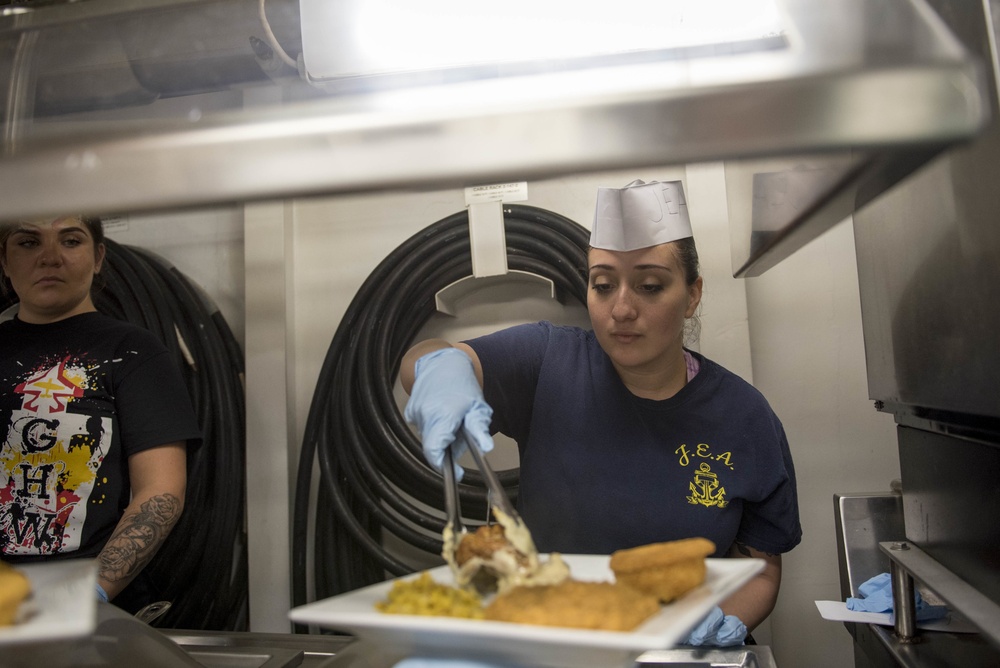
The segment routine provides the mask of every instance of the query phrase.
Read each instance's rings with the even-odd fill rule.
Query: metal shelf
[[[944,149],[974,137],[988,121],[980,68],[922,0],[775,0],[785,23],[758,48],[664,54],[663,59],[587,61],[585,66],[450,81],[444,71],[412,81],[385,74],[316,83],[272,57],[263,40],[256,0],[139,3],[91,0],[83,3],[39,7],[30,15],[0,17],[1,77],[6,73],[0,188],[6,218],[71,212],[118,213],[398,188],[447,188],[622,168],[726,161],[730,189],[744,193],[759,186],[766,205],[769,190],[753,183],[822,172],[830,178],[806,179],[799,200],[780,202],[765,218],[778,229],[754,229],[750,210],[733,217],[750,231],[733,246],[748,251],[733,262],[737,275],[756,276]],[[298,4],[289,0],[268,0],[268,15],[288,53],[299,54]],[[330,27],[330,40],[352,27],[350,15]]]

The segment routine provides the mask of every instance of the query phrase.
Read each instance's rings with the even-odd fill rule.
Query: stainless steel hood
[[[751,39],[720,38],[697,44],[656,46],[596,56],[405,70],[364,69],[366,43],[358,38],[359,2],[329,2],[327,16],[316,18],[308,0],[84,1],[67,4],[9,5],[0,20],[0,89],[6,93],[0,161],[0,216],[10,218],[74,211],[117,213],[397,188],[443,188],[547,177],[609,169],[725,160],[730,202],[754,200],[751,210],[732,210],[734,274],[756,276],[947,148],[975,136],[989,121],[980,65],[959,44],[923,0],[769,0],[777,10],[778,28]],[[339,46],[319,77],[302,46],[317,36]],[[510,34],[511,52],[523,51],[525,35]],[[459,15],[448,17],[457,30],[482,30],[482,24],[463,26]],[[610,3],[602,8],[611,15],[623,9]]]

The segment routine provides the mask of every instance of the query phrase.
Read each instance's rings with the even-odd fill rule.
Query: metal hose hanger
[[[150,329],[167,347],[189,390],[203,436],[202,446],[188,454],[185,510],[170,535],[146,569],[158,591],[159,597],[172,603],[169,611],[155,621],[154,626],[198,630],[246,630],[248,585],[245,521],[245,407],[243,354],[226,321],[201,290],[167,261],[145,250],[122,245],[105,238],[106,256],[101,275],[106,285],[94,291],[94,303],[100,313]],[[16,298],[0,309],[15,303]]]
[[[300,605],[416,571],[382,545],[386,533],[437,558],[441,553],[444,518],[441,474],[425,463],[419,441],[404,420],[392,394],[403,355],[435,311],[435,295],[441,289],[473,274],[467,210],[447,217],[418,232],[388,255],[363,283],[345,313],[331,343],[319,375],[305,429],[295,491],[292,556],[293,605]],[[574,221],[543,209],[521,205],[504,205],[503,212],[509,269],[529,272],[552,281],[558,293],[586,303],[586,255],[590,233]],[[481,524],[487,508],[485,485],[478,470],[467,470],[459,489],[461,505],[470,525]],[[314,465],[320,469],[313,528],[313,596],[307,593],[308,532]],[[497,473],[509,495],[516,497],[520,471],[513,469]]]

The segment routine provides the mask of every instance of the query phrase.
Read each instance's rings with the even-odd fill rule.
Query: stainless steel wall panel
[[[1000,468],[1000,444],[955,439],[944,435],[907,427],[898,429],[901,471],[904,486],[903,509],[906,537],[931,557],[995,603],[1000,603],[1000,524],[994,520],[1000,513],[1000,497],[995,478]],[[1000,617],[992,623],[1000,639]],[[928,587],[934,589],[934,582],[927,582]]]
[[[870,397],[890,404],[1000,418],[1000,311],[997,300],[1000,287],[1000,124],[993,123],[975,143],[949,151],[897,188],[855,214],[854,220]],[[969,43],[981,47],[992,63],[987,18],[979,13],[978,32],[967,36]],[[962,18],[981,10],[975,3],[954,3],[962,6]],[[988,100],[997,107],[996,89],[991,76]]]

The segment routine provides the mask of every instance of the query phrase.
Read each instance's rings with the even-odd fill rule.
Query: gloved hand
[[[468,446],[464,438],[455,439],[463,424],[483,453],[493,449],[493,440],[488,433],[493,411],[485,401],[470,358],[463,352],[454,348],[443,348],[420,357],[415,364],[415,381],[404,414],[406,420],[417,427],[420,433],[425,457],[434,468],[441,471],[445,450],[453,441],[457,444],[453,451],[457,481],[461,479],[463,471],[457,460]]]
[[[716,606],[691,632],[683,644],[695,646],[718,646],[722,647],[738,645],[742,645],[747,635],[747,628],[737,617],[724,614],[720,607]]]
[[[893,612],[892,588],[891,577],[889,573],[882,573],[871,578],[859,586],[860,598],[850,597],[846,599],[846,606],[848,610],[880,613]],[[926,604],[919,592],[914,590],[916,621],[925,621],[943,618],[947,613],[947,607]]]
[[[98,599],[104,602],[109,602],[109,598],[106,592],[100,584],[95,582],[95,589]]]

